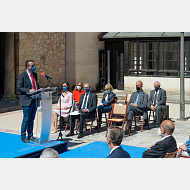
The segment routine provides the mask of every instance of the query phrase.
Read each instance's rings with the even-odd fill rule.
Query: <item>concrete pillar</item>
[[[184,120],[185,118],[185,106],[184,91],[184,32],[181,32],[180,45],[180,120]]]
[[[5,72],[4,87],[4,92],[3,99],[10,101],[10,100],[14,100],[16,99],[15,92],[15,67],[14,50],[14,33],[12,32],[7,32],[9,33],[5,33],[5,65],[4,63],[5,68]]]
[[[107,83],[110,83],[110,50],[107,50]]]

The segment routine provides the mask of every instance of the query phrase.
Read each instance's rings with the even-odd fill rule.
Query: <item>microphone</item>
[[[47,78],[52,79],[52,78],[46,75],[44,74],[46,73],[41,73],[41,76],[43,76]]]

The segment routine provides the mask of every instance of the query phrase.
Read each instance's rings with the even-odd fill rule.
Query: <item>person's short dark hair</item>
[[[122,130],[118,127],[114,126],[112,126],[108,129],[108,133],[107,135],[110,139],[112,144],[115,146],[119,146],[121,143],[123,138],[123,134]]]
[[[25,66],[27,70],[27,66],[29,65],[29,62],[35,62],[32,60],[28,60],[25,62]]]

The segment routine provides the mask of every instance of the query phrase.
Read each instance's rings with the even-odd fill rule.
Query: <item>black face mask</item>
[[[140,87],[138,86],[136,86],[136,90],[139,91],[140,89]]]

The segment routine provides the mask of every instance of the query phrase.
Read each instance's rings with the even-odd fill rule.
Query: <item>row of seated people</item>
[[[161,85],[159,81],[157,81],[154,83],[154,87],[155,89],[151,91],[150,96],[148,101],[148,97],[148,94],[143,91],[143,82],[141,81],[137,81],[136,84],[136,90],[138,91],[133,92],[130,98],[128,105],[127,113],[129,122],[129,125],[130,129],[131,129],[133,117],[135,115],[142,115],[144,120],[145,120],[145,125],[147,122],[147,110],[156,111],[156,118],[157,122],[156,123],[156,127],[160,127],[161,117],[161,111],[165,110],[166,108],[166,91],[160,88]],[[148,102],[148,106],[147,103],[147,101]]]
[[[97,103],[97,98],[95,94],[90,92],[90,85],[87,83],[83,86],[82,82],[77,83],[77,85],[74,90],[72,95],[70,86],[68,82],[64,82],[63,85],[63,97],[61,96],[62,107],[61,112],[61,117],[68,117],[70,109],[73,105],[74,109],[72,110],[80,110],[82,113],[80,117],[82,117],[79,123],[79,131],[83,134],[83,120],[90,117],[93,122],[95,119],[95,115]],[[137,91],[133,92],[130,99],[128,106],[127,112],[130,130],[131,129],[133,116],[136,115],[143,115],[146,124],[147,118],[147,106],[148,96],[143,90],[143,85],[142,81],[136,81],[136,87]],[[154,84],[155,90],[151,91],[148,106],[149,110],[156,111],[157,121],[157,126],[161,125],[160,124],[160,120],[161,110],[165,109],[166,105],[166,91],[160,88],[160,84],[157,80]],[[102,101],[103,105],[98,105],[98,111],[99,129],[101,126],[102,113],[106,113],[111,111],[112,105],[115,101],[115,95],[113,92],[113,88],[111,84],[106,84],[105,88],[106,92],[103,96]],[[56,110],[53,110],[52,124],[52,128],[51,133],[57,132],[57,118],[60,112],[59,109],[60,103],[58,100],[58,104]],[[72,118],[75,126],[75,121],[76,117],[72,116],[71,119],[71,127],[72,125]],[[84,101],[88,101],[87,96],[90,95],[89,104],[84,103]],[[73,99],[76,104],[72,105],[72,99]],[[71,128],[71,136],[73,133],[73,128]],[[82,138],[82,134],[78,135]]]
[[[76,110],[81,110],[82,114],[75,116],[71,116],[70,133],[65,136],[70,136],[74,135],[74,130],[75,120],[78,119],[79,121],[79,130],[80,134],[79,134],[78,138],[83,138],[83,127],[85,118],[90,118],[93,122],[95,119],[95,114],[97,106],[97,97],[94,93],[90,92],[90,86],[87,82],[84,86],[81,82],[77,84],[72,95],[69,83],[65,82],[63,85],[63,92],[64,98],[61,96],[62,105],[61,116],[66,118],[69,114],[70,109],[72,105],[72,99],[74,99],[76,104]],[[136,114],[136,115],[141,114],[147,119],[146,116],[145,111],[147,107],[148,96],[142,89],[143,85],[142,81],[136,81],[136,87],[137,91],[132,93],[129,103],[127,113],[128,115],[129,125],[130,128],[132,124],[133,115]],[[154,84],[155,90],[151,91],[148,106],[150,110],[156,111],[157,119],[157,126],[160,126],[160,111],[165,109],[166,91],[160,88],[160,84],[157,80]],[[103,105],[98,106],[99,126],[101,128],[101,123],[102,113],[106,113],[111,111],[111,107],[114,102],[115,98],[115,94],[113,92],[113,88],[111,84],[107,84],[105,87],[106,93],[104,93],[102,100]],[[53,125],[52,132],[57,132],[57,117],[60,113],[59,106],[59,100],[56,110],[53,110],[52,127]],[[179,147],[179,152],[187,150],[187,152],[190,148],[190,142],[188,141]]]

